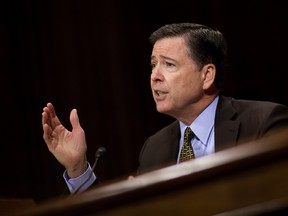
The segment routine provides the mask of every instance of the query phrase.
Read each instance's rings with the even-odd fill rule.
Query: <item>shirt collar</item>
[[[208,139],[213,127],[214,127],[214,124],[216,109],[219,98],[219,96],[217,96],[209,106],[205,108],[197,118],[193,121],[191,125],[185,125],[183,122],[179,121],[180,124],[181,136],[182,137],[184,133],[185,128],[188,126],[191,128],[195,135],[202,143],[206,145],[208,141]]]

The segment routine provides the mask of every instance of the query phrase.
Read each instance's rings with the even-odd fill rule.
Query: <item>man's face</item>
[[[183,38],[179,37],[174,37],[172,38],[166,38],[158,40],[154,45],[152,52],[151,59],[152,72],[151,77],[151,86],[153,97],[155,101],[158,112],[167,114],[179,119],[179,115],[191,112],[195,106],[203,98],[203,72],[198,70],[199,68],[189,55],[188,49]]]

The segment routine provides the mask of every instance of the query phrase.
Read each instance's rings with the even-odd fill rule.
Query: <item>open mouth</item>
[[[164,95],[168,92],[158,91],[160,90],[156,90],[154,91],[156,96],[159,97]]]

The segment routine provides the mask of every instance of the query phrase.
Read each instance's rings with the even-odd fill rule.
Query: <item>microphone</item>
[[[97,164],[99,159],[103,157],[107,151],[105,147],[99,147],[96,152],[95,155],[95,159],[92,167],[92,171],[87,179],[83,183],[78,186],[78,188],[73,192],[75,193],[69,194],[71,195],[67,198],[70,198],[75,195],[77,194],[77,193],[83,186],[91,177]]]
[[[99,147],[96,152],[95,155],[95,159],[94,163],[92,167],[93,172],[95,168],[99,159],[104,156],[107,151],[105,147]]]

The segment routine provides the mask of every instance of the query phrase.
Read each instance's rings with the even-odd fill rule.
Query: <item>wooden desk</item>
[[[35,208],[28,208],[16,211],[11,215],[31,216],[42,215],[91,215],[120,216],[135,215],[139,216],[164,215],[232,215],[253,215],[257,212],[261,215],[270,211],[283,210],[288,211],[288,131],[281,131],[271,137],[242,145],[237,147],[222,151],[212,155],[147,173],[130,180],[123,180],[96,187],[84,193],[69,199],[56,199],[40,205]]]

